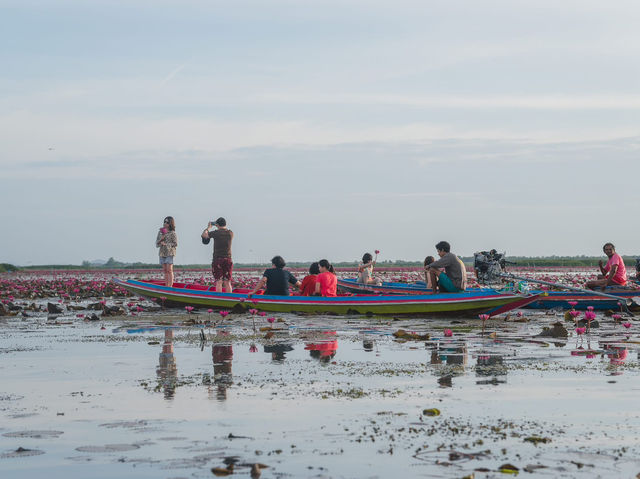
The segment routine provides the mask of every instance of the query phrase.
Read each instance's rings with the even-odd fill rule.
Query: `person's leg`
[[[438,278],[439,285],[441,292],[449,292],[453,293],[460,292],[462,291],[454,285],[452,281],[445,273],[441,273]]]
[[[440,275],[440,271],[436,269],[431,269],[430,267],[429,272],[429,276],[430,282],[432,286],[432,294],[437,294],[438,292],[438,276]]]
[[[606,285],[607,281],[606,279],[598,279],[596,280],[592,280],[587,282],[586,284],[586,288],[591,289],[595,289],[600,288]]]
[[[168,281],[168,269],[167,271],[168,264],[164,263],[162,265],[163,275],[165,286],[169,286]]]
[[[172,288],[174,280],[173,268],[173,264],[167,264],[167,286]]]
[[[233,269],[233,261],[229,258],[224,261],[224,291],[228,293],[232,293],[232,286],[231,282]]]

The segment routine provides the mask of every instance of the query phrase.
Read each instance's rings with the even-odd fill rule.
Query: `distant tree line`
[[[0,263],[0,273],[22,270],[101,270],[122,269],[126,270],[147,269],[161,269],[157,263],[146,263],[140,262],[128,263],[119,261],[111,257],[103,264],[93,264],[85,260],[79,265],[68,264],[64,265],[34,265],[19,267],[6,263]],[[594,257],[581,255],[582,256],[559,256],[537,257],[513,256],[507,257],[507,260],[516,263],[516,266],[527,267],[596,267],[603,256]],[[377,263],[378,267],[387,269],[398,268],[418,267],[422,266],[422,261],[398,260],[384,260]],[[175,265],[175,269],[210,269],[210,264],[182,264]],[[271,264],[259,263],[235,263],[234,267],[249,268],[266,268]],[[358,263],[354,261],[333,263],[336,268],[352,268],[357,267]],[[635,268],[636,256],[625,255],[623,258],[627,267]],[[293,268],[308,268],[311,262],[288,262],[287,266]],[[473,265],[474,257],[461,257],[464,263],[470,266]]]

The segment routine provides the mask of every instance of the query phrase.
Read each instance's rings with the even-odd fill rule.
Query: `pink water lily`
[[[249,350],[252,353],[258,352],[258,349],[256,345],[255,344],[251,344]]]
[[[613,314],[612,317],[616,321],[621,319],[621,315],[619,314]]]
[[[569,301],[568,304],[573,308],[579,303],[576,301]]]
[[[579,335],[583,335],[586,331],[586,327],[577,327],[579,328],[575,328],[576,333]]]
[[[490,316],[487,314],[481,314],[478,316],[483,322],[487,320],[488,320]]]
[[[380,252],[380,250],[376,250],[374,251],[377,256]]]
[[[208,308],[207,313],[209,313],[209,314],[213,312],[213,309],[209,309]]]
[[[270,323],[273,323],[275,321],[275,317],[270,317],[268,319],[267,317],[267,321]]]
[[[596,313],[591,310],[585,312],[585,320],[590,321],[594,320],[596,317]]]
[[[224,311],[220,311],[219,314],[224,318],[229,315],[229,311],[223,310]]]
[[[453,335],[453,333],[451,329],[445,329],[444,332],[444,336],[447,337],[452,337]]]
[[[263,317],[266,316],[266,312],[262,311],[261,311],[257,314]]]
[[[190,306],[185,306],[185,310],[189,313],[191,313],[194,309],[194,307]]]
[[[629,328],[631,328],[632,324],[633,323],[627,322],[623,323],[622,322],[622,326],[623,326],[628,329]]]
[[[594,309],[594,307],[592,306],[588,306],[587,309],[589,311],[593,311]]]
[[[574,321],[577,317],[579,317],[581,313],[580,312],[575,310],[572,310],[568,313],[573,317]]]
[[[258,310],[253,308],[251,309],[249,309],[249,313],[253,315],[257,314],[258,312]]]

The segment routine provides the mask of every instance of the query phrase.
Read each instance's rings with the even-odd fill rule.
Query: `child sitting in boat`
[[[303,280],[300,286],[300,294],[304,296],[310,296],[314,295],[317,276],[320,272],[318,261],[311,264],[309,270],[309,274]]]
[[[424,264],[424,272],[426,287],[428,289],[432,289],[431,278],[427,268],[425,268],[436,260],[433,256],[427,256],[424,261],[423,266]]]
[[[357,282],[364,284],[377,284],[378,282],[373,277],[373,269],[376,263],[376,261],[370,253],[365,253],[362,258],[362,262],[358,266],[358,275]]]

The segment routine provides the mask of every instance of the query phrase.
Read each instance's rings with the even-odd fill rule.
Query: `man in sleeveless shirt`
[[[221,292],[222,291],[232,293],[232,287],[231,282],[232,278],[233,264],[231,254],[231,247],[234,234],[227,228],[225,218],[220,217],[213,223],[209,222],[207,227],[203,232],[201,236],[203,245],[209,244],[211,238],[214,240],[213,248],[212,271],[214,278],[216,287],[216,291]],[[214,225],[216,230],[209,231]]]

